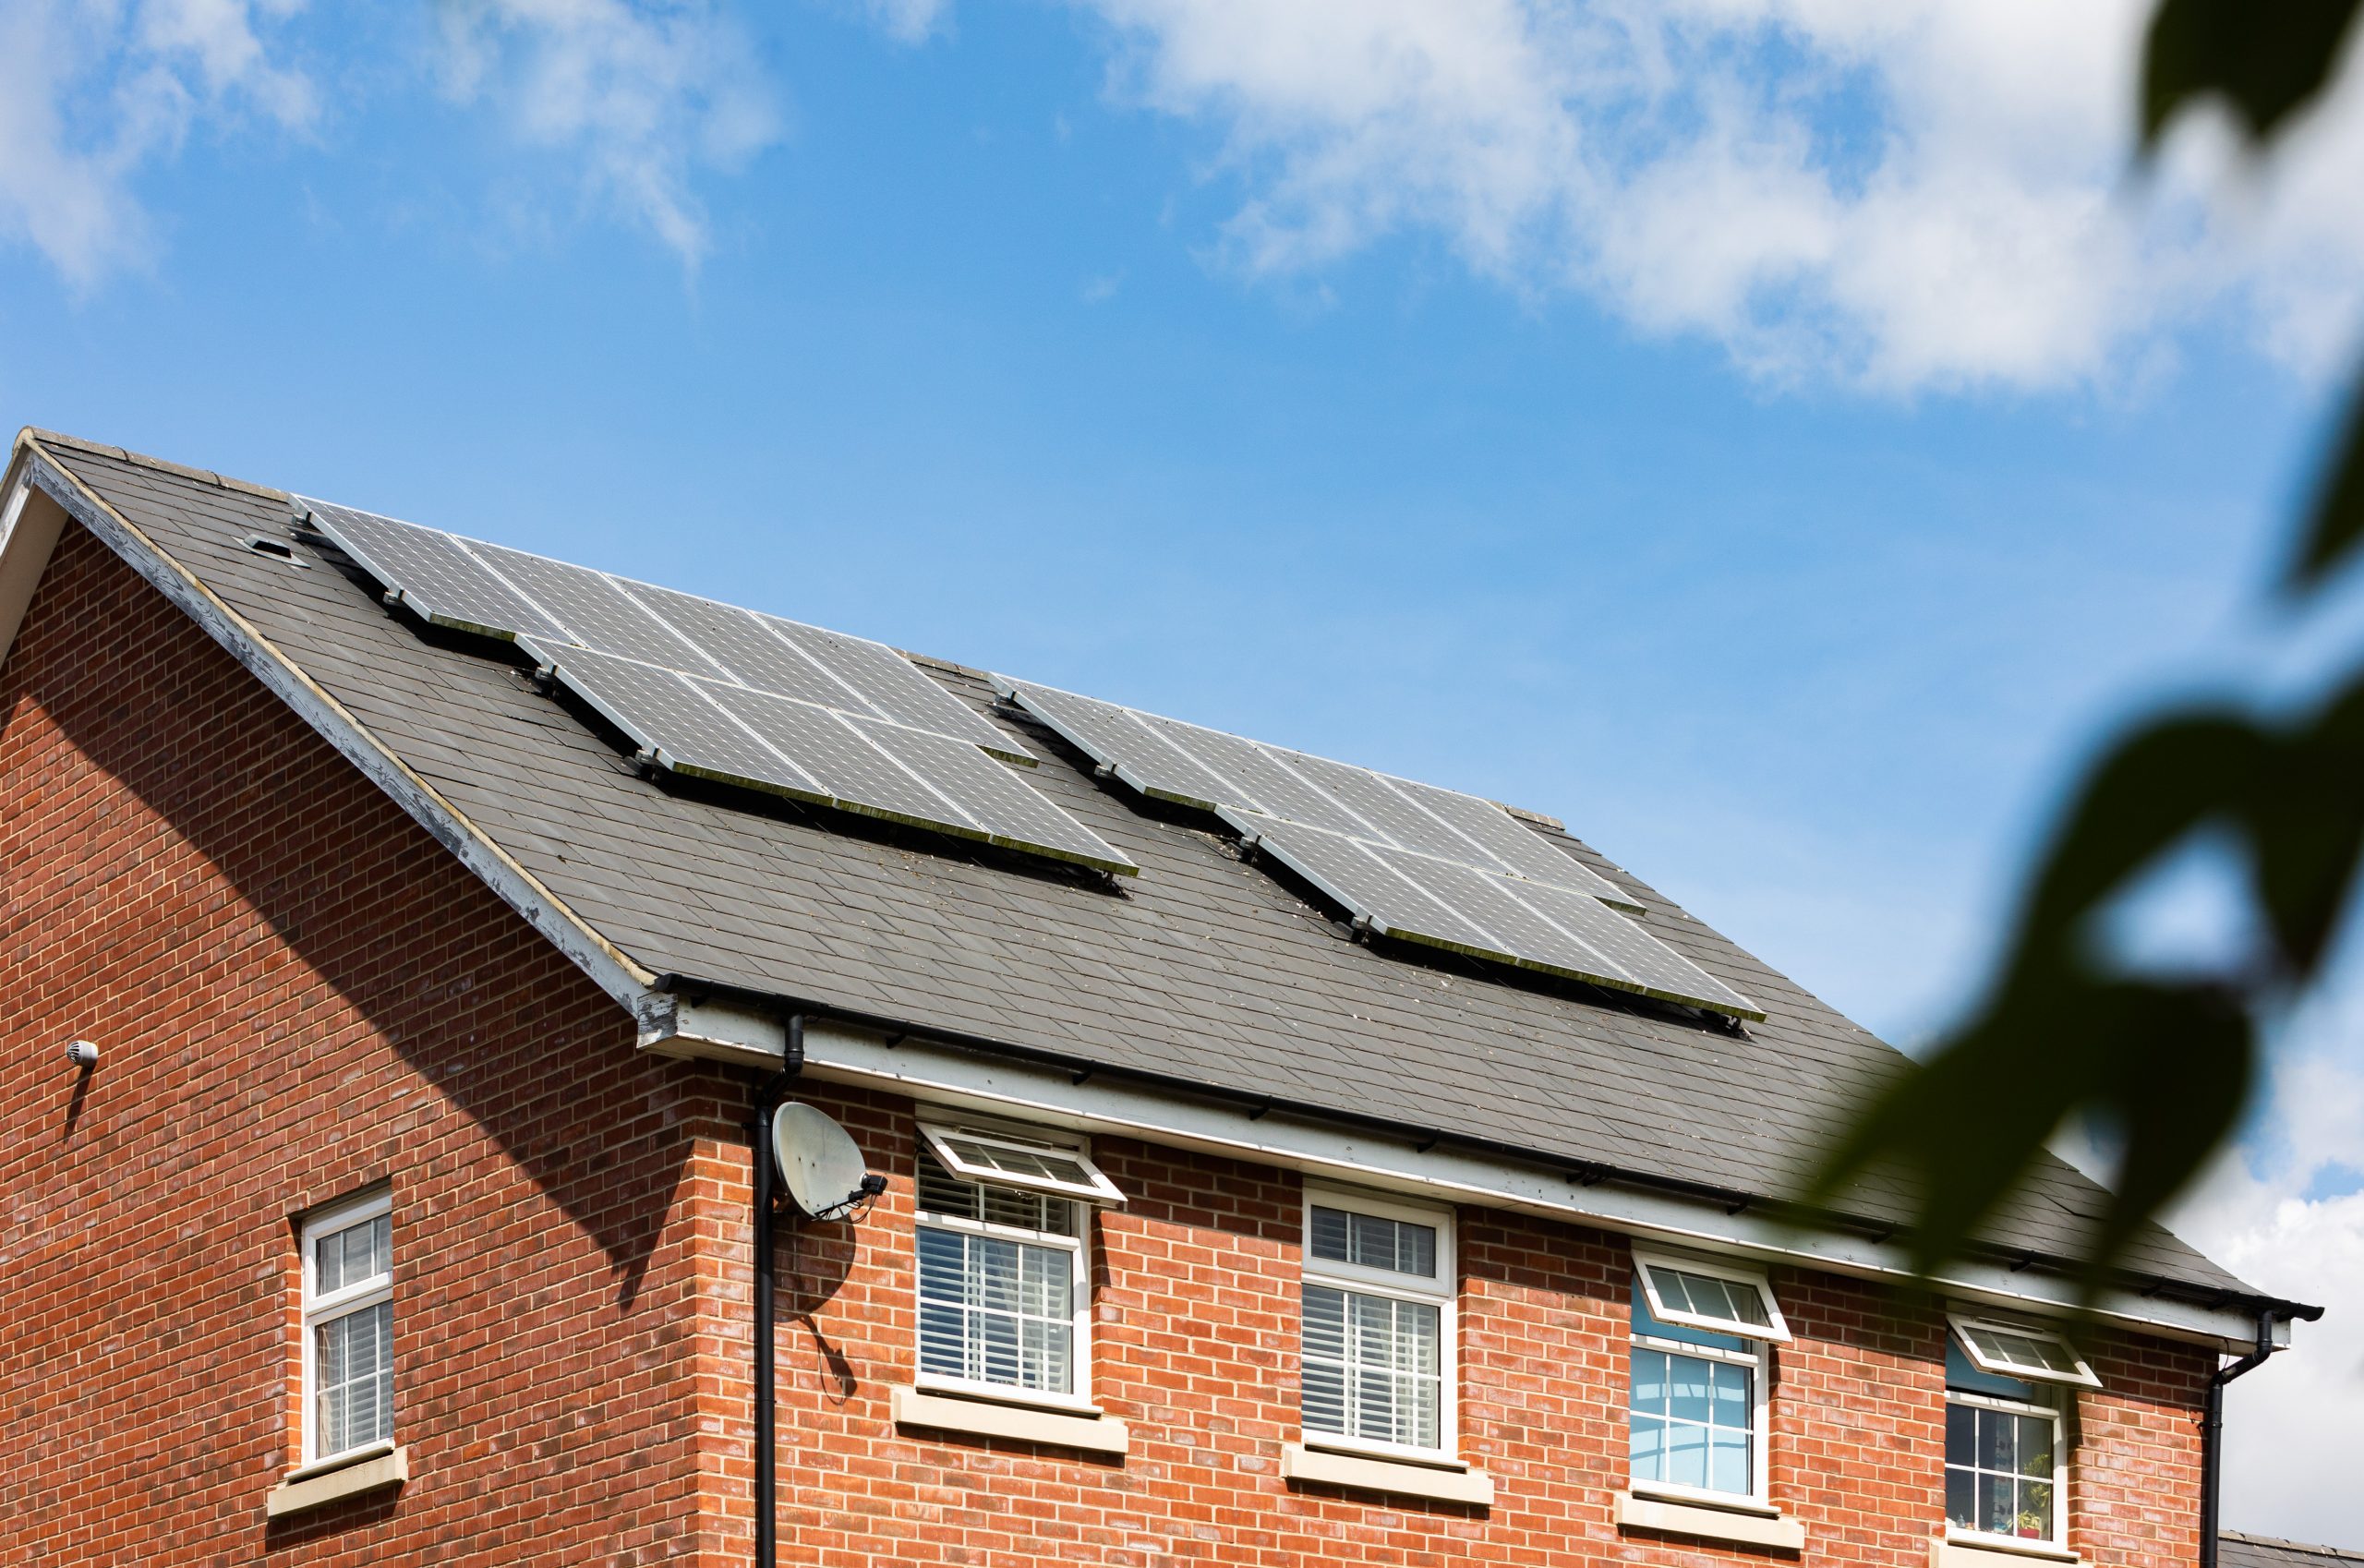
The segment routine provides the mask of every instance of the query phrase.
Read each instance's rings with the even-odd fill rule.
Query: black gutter
[[[2219,1535],[2224,1388],[2265,1362],[2274,1352],[2274,1327],[2279,1314],[2270,1309],[2260,1313],[2255,1348],[2213,1373],[2206,1386],[2201,1432],[2202,1458],[2201,1542],[2200,1568],[2217,1568]]]
[[[790,1016],[783,1065],[756,1088],[749,1124],[752,1165],[754,1283],[753,1322],[753,1393],[754,1444],[754,1568],[777,1568],[777,1488],[775,1164],[772,1144],[772,1117],[788,1085],[801,1073],[803,1064],[803,1013]]]
[[[1122,1066],[814,1002],[670,971],[654,976],[655,990],[728,996],[768,1009],[785,1007],[862,1028],[896,1040],[916,1037],[984,1055],[1035,1062],[1065,1071],[1103,1073],[1198,1099],[1236,1104],[1254,1120],[1276,1110],[1313,1121],[1381,1131],[1417,1146],[1441,1143],[1542,1167],[1562,1167],[1586,1187],[1607,1182],[1714,1205],[1729,1213],[1754,1207],[1764,1217],[1865,1236],[1876,1242],[1910,1238],[1910,1228],[1875,1218],[1796,1204],[1762,1194],[1539,1152],[1518,1145],[1348,1110],[1237,1090],[1146,1068]],[[2218,1311],[2231,1305],[2273,1311],[2278,1320],[2313,1321],[2323,1316],[2322,1307],[2119,1269],[2110,1282],[2128,1289]],[[2036,1265],[2056,1275],[2081,1280],[2085,1270],[2079,1260],[1974,1242],[1962,1250],[1965,1260],[1989,1262],[2019,1272]]]

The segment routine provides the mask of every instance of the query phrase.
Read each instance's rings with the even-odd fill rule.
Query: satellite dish
[[[826,1114],[810,1105],[793,1102],[778,1105],[772,1118],[773,1154],[789,1196],[806,1215],[821,1220],[838,1217],[885,1185],[868,1175],[865,1161],[851,1137]]]

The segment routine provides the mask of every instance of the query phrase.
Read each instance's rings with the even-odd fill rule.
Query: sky
[[[2289,699],[2364,633],[2352,585],[2303,619],[2260,609],[2364,337],[2364,87],[2343,91],[2262,163],[2203,115],[2141,169],[2129,146],[2140,0],[1675,0],[1658,6],[1551,0],[463,0],[352,8],[285,0],[0,0],[0,58],[42,62],[0,96],[0,415],[586,562],[1543,810],[1900,1045],[1925,1045],[1976,988],[2022,865],[2081,757],[2150,702],[2202,690]],[[2364,1314],[2364,942],[2286,1029],[2241,1141],[2178,1210],[2178,1228],[2256,1284],[2335,1310],[2231,1393],[2226,1519],[2235,1528],[2363,1547]],[[2223,941],[2221,870],[2201,858],[2127,918],[2168,948]]]

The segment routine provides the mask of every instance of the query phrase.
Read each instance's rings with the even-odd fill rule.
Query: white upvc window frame
[[[322,1295],[319,1290],[318,1248],[323,1239],[375,1219],[391,1216],[391,1191],[382,1188],[322,1207],[304,1216],[299,1225],[301,1393],[299,1423],[301,1465],[309,1467],[384,1450],[391,1441],[392,1419],[387,1436],[335,1451],[322,1451],[319,1404],[318,1331],[328,1323],[393,1300],[394,1279],[390,1238],[387,1271]]]
[[[1664,1322],[1743,1338],[1788,1344],[1791,1337],[1766,1270],[1731,1260],[1634,1248],[1631,1255],[1652,1314]],[[1709,1277],[1728,1285],[1736,1285],[1754,1290],[1767,1314],[1768,1323],[1761,1326],[1741,1320],[1717,1317],[1668,1306],[1653,1272],[1660,1269]]]
[[[1737,1338],[1759,1347],[1749,1351],[1706,1345],[1634,1330],[1629,1333],[1630,1347],[1742,1367],[1750,1373],[1751,1425],[1749,1490],[1737,1492],[1633,1475],[1629,1450],[1627,1485],[1637,1495],[1729,1507],[1737,1501],[1770,1509],[1770,1393],[1774,1372],[1771,1345],[1789,1342],[1791,1336],[1765,1271],[1728,1260],[1636,1248],[1632,1251],[1635,1275],[1652,1315],[1670,1324]],[[1659,1296],[1647,1270],[1655,1265],[1758,1287],[1772,1322],[1769,1327],[1662,1311]],[[1630,1348],[1623,1416],[1629,1444],[1632,1429],[1632,1358]]]
[[[1067,1202],[1073,1208],[1074,1236],[931,1212],[923,1207],[914,1163],[913,1201],[913,1370],[916,1388],[1003,1404],[1098,1415],[1092,1396],[1091,1235],[1097,1204],[1064,1188],[1013,1178],[998,1171],[980,1177],[955,1168],[939,1151],[936,1135],[944,1131],[1021,1146],[1053,1149],[1077,1157],[1121,1204],[1123,1196],[1090,1159],[1088,1140],[1044,1130],[991,1128],[964,1123],[919,1123],[920,1145],[957,1180],[971,1186],[1007,1188],[1031,1197]],[[1071,1319],[1070,1387],[1065,1393],[926,1370],[923,1341],[924,1308],[919,1283],[918,1233],[922,1228],[1002,1240],[1066,1253],[1068,1257]]]
[[[1431,1464],[1458,1463],[1458,1276],[1453,1211],[1349,1188],[1307,1184],[1300,1203],[1302,1285],[1309,1285],[1437,1308],[1438,1311],[1438,1443],[1432,1447],[1315,1430],[1304,1423],[1302,1360],[1299,1379],[1301,1441],[1309,1448]],[[1435,1274],[1430,1285],[1411,1274],[1315,1257],[1312,1249],[1313,1214],[1318,1206],[1430,1227],[1436,1233]],[[1302,1291],[1299,1307],[1300,1354],[1302,1357],[1304,1321]]]
[[[1974,1367],[1992,1375],[2021,1381],[2098,1390],[2105,1385],[2075,1346],[2060,1333],[2009,1320],[1986,1318],[1956,1312],[1948,1314],[1949,1333]],[[2026,1339],[2047,1342],[2061,1348],[2074,1364],[2073,1373],[1997,1360],[1977,1345],[1973,1336],[1976,1331],[2008,1334]]]
[[[917,1125],[920,1138],[948,1173],[972,1184],[995,1185],[1066,1198],[1094,1207],[1122,1207],[1126,1195],[1092,1162],[1087,1146],[1076,1140],[1037,1132],[944,1121],[923,1120]],[[1055,1153],[1070,1159],[1082,1172],[1082,1180],[1071,1181],[1000,1168],[970,1159],[963,1143],[988,1152],[998,1150],[1019,1153]]]
[[[2006,1550],[2025,1550],[2032,1543],[2066,1550],[2068,1532],[2070,1431],[2063,1397],[2056,1394],[2055,1404],[2034,1403],[1948,1387],[1946,1395],[1947,1404],[2048,1420],[2052,1427],[2051,1532],[2046,1538],[2035,1538],[1985,1531],[1955,1524],[1948,1513],[1947,1539],[1972,1546],[1984,1546]],[[1955,1467],[1941,1458],[1941,1488],[1946,1472]]]

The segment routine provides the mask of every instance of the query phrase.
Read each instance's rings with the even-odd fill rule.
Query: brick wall
[[[715,1083],[694,1070],[636,1061],[624,1015],[189,622],[78,526],[68,528],[0,678],[0,1559],[22,1563],[566,1564],[725,1562],[695,1372],[711,1359],[693,1298],[713,1287]],[[263,1497],[294,1456],[295,1212],[382,1178],[393,1183],[399,1429],[416,1478],[404,1490],[265,1526]],[[103,1061],[83,1083],[61,1050],[76,1035],[100,1043]]]
[[[1616,1528],[1610,1499],[1623,1484],[1631,1260],[1624,1241],[1584,1228],[1467,1209],[1459,1212],[1462,1451],[1498,1488],[1490,1510],[1379,1498],[1282,1480],[1279,1451],[1297,1430],[1299,1183],[1287,1173],[1106,1138],[1093,1153],[1131,1200],[1095,1222],[1093,1398],[1132,1428],[1124,1460],[891,1426],[886,1391],[913,1379],[912,1107],[866,1092],[808,1086],[804,1095],[844,1119],[894,1187],[862,1224],[816,1227],[797,1251],[802,1272],[781,1343],[784,1562],[1013,1567],[1045,1560],[1143,1568],[1164,1563],[1374,1564],[1719,1564],[1801,1560]],[[1779,1349],[1772,1397],[1771,1500],[1808,1526],[1807,1563],[1924,1568],[1943,1525],[1944,1316],[1938,1304],[1844,1278],[1779,1269],[1773,1283],[1796,1341]],[[2155,1566],[2196,1562],[2198,1392],[2205,1353],[2111,1338],[2095,1346],[2110,1392],[2080,1399],[2085,1443],[2071,1478],[2070,1541],[2093,1563]]]
[[[0,1507],[8,1560],[52,1563],[743,1564],[752,1526],[745,1076],[635,1059],[623,1015],[187,623],[78,529],[70,529],[0,678],[0,1061],[12,1092],[0,1099]],[[783,1563],[867,1568],[1038,1564],[1731,1564],[1795,1560],[1619,1530],[1630,1260],[1622,1241],[1581,1228],[1465,1209],[1459,1223],[1462,1450],[1497,1483],[1492,1509],[1431,1505],[1284,1482],[1280,1447],[1297,1436],[1299,1183],[1288,1173],[1111,1139],[1095,1152],[1133,1200],[1094,1224],[1095,1397],[1133,1429],[1122,1460],[892,1427],[888,1391],[913,1377],[912,1106],[898,1097],[808,1084],[894,1182],[867,1220],[795,1233],[780,1255]],[[1935,1306],[1830,1276],[1776,1272],[1796,1343],[1779,1351],[1772,1406],[1772,1497],[1809,1527],[1808,1562],[1920,1568],[1941,1518],[1942,1320]],[[406,1489],[265,1527],[262,1498],[293,1458],[294,1213],[379,1178],[394,1185],[400,1422],[415,1478]],[[2093,1347],[2109,1391],[2079,1398],[2071,1543],[2099,1564],[2189,1564],[2196,1556],[2198,1352],[2118,1336]],[[79,1084],[59,1048],[76,1034],[102,1043],[99,1071]]]

